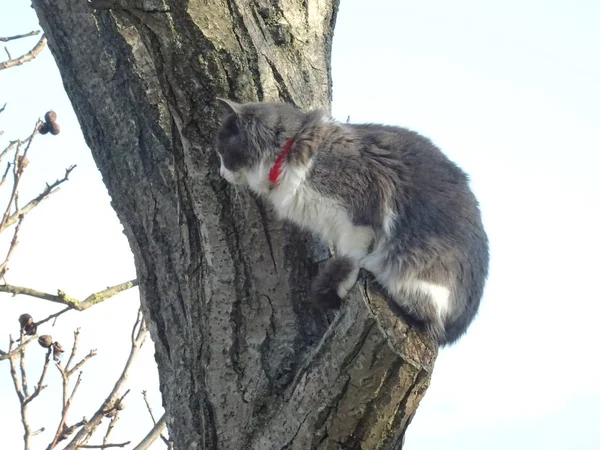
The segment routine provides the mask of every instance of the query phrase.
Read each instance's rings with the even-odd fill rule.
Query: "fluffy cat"
[[[286,103],[240,103],[219,99],[224,106],[225,114],[216,138],[216,148],[221,161],[220,173],[228,182],[246,186],[271,202],[280,217],[319,234],[325,240],[335,243],[336,256],[327,261],[319,272],[313,287],[313,294],[318,300],[340,303],[356,282],[360,267],[368,270],[406,314],[424,324],[441,346],[453,343],[464,334],[477,312],[483,292],[488,269],[488,240],[482,224],[478,203],[469,187],[467,175],[427,139],[414,132],[400,127],[371,124],[351,124],[334,122],[324,111],[303,112]]]

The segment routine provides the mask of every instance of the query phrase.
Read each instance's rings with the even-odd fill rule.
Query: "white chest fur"
[[[333,242],[338,252],[358,260],[365,256],[374,236],[373,230],[369,227],[355,226],[345,208],[333,199],[325,197],[313,189],[304,181],[310,169],[310,165],[301,169],[290,167],[285,168],[282,172],[277,185],[268,192],[267,196],[272,203],[279,216],[316,233],[326,242]]]

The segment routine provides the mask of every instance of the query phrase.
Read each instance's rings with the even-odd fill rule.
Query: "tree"
[[[364,277],[338,312],[325,314],[306,297],[319,261],[328,257],[328,250],[295,228],[275,221],[269,209],[246,192],[237,192],[219,179],[212,137],[221,117],[214,98],[220,96],[242,101],[281,100],[306,108],[328,106],[331,99],[330,51],[338,1],[307,0],[302,2],[215,0],[183,2],[176,1],[96,0],[91,2],[34,0],[34,5],[83,130],[134,253],[144,312],[154,341],[170,435],[177,448],[243,449],[326,448],[401,448],[404,433],[428,385],[437,350],[427,336],[398,318],[372,289],[369,277]]]

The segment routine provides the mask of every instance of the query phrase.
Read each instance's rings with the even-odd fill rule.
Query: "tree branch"
[[[153,423],[155,425],[157,424],[152,410],[147,398],[147,391],[143,390],[145,391],[142,391],[143,398]],[[165,444],[169,448],[170,444],[168,440],[164,435],[160,434],[161,439],[162,439]]]
[[[48,348],[45,358],[43,369],[41,375],[34,391],[32,394],[24,399],[25,404],[29,403],[38,396],[41,391],[47,387],[42,384],[45,378],[49,364],[52,349]]]
[[[0,42],[6,42],[19,39],[36,35],[40,34],[41,31],[37,30],[24,34],[11,36],[5,37],[0,37]]]
[[[3,279],[5,274],[6,274],[7,268],[8,263],[18,243],[18,236],[22,222],[25,216],[19,216],[17,224],[15,228],[11,242],[4,261],[0,265],[0,279]]]
[[[133,450],[144,450],[148,449],[157,438],[161,435],[162,431],[165,427],[166,423],[166,412],[154,426],[148,434]]]
[[[9,344],[9,351],[7,352],[0,350],[0,361],[7,359],[13,358],[19,353],[30,343],[37,338],[37,335],[33,335],[26,339],[27,340],[21,341],[20,345],[13,349],[11,349],[14,342],[11,337],[10,340],[11,344]]]
[[[54,438],[52,442],[46,450],[52,450],[60,440],[62,434],[65,427],[66,419],[68,411],[72,403],[72,401],[81,382],[81,377],[82,373],[80,372],[77,379],[76,383],[71,394],[66,402],[63,407],[61,419]]]
[[[16,66],[21,65],[32,60],[38,56],[46,45],[46,38],[44,34],[32,50],[25,54],[17,58],[6,61],[0,63],[0,70],[7,69]]]
[[[66,169],[64,177],[55,181],[52,185],[47,185],[43,192],[26,204],[23,208],[19,208],[11,215],[6,214],[0,226],[0,233],[5,229],[17,221],[19,216],[27,214],[47,197],[57,191],[58,186],[67,181],[70,173],[76,168],[76,164]]]
[[[111,392],[101,406],[87,422],[78,432],[63,450],[75,450],[82,445],[85,440],[95,432],[103,417],[117,409],[120,403],[129,391],[119,398],[119,393],[127,379],[131,366],[144,342],[147,335],[147,329],[140,310],[138,315],[132,330],[132,342],[129,356],[121,374],[115,383]]]
[[[85,448],[100,449],[109,448],[120,447],[124,447],[128,445],[132,441],[126,441],[128,442],[120,443],[107,444],[95,445],[81,445],[77,447],[79,448]]]
[[[85,300],[80,301],[71,297],[62,290],[58,290],[58,295],[50,294],[30,288],[6,284],[0,284],[0,292],[10,293],[14,295],[26,295],[66,305],[71,309],[82,311],[94,305],[102,302],[112,297],[121,292],[138,285],[138,281],[134,279],[105,289],[89,296]],[[60,313],[66,312],[66,309]]]

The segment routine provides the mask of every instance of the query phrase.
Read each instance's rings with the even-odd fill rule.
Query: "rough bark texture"
[[[376,449],[401,448],[405,429],[428,385],[436,350],[429,340],[391,313],[385,301],[369,291],[364,280],[338,312],[325,314],[313,307],[306,294],[318,262],[328,256],[327,250],[291,226],[274,221],[270,210],[245,192],[236,193],[219,176],[211,139],[220,119],[213,97],[223,96],[242,101],[278,99],[304,107],[328,106],[331,98],[330,54],[337,0],[296,0],[94,1],[95,10],[82,0],[34,0],[34,4],[83,130],[135,255],[143,306],[154,341],[169,429],[178,449]]]

